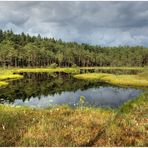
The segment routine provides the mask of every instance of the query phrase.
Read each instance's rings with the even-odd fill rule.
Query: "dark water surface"
[[[134,70],[123,69],[125,70],[121,69],[80,69],[80,70],[81,75],[83,73],[105,73],[116,74],[121,75],[119,74],[124,74],[133,75],[134,73],[134,75],[139,73],[143,71],[142,70],[138,70],[132,69]]]
[[[75,106],[80,105],[80,97],[83,96],[85,97],[85,101],[83,105],[98,107],[96,106],[106,107],[110,107],[114,108],[119,106],[126,101],[130,99],[133,99],[139,95],[142,91],[143,90],[138,89],[113,86],[106,83],[99,82],[93,81],[79,80],[72,77],[72,75],[63,73],[22,73],[23,76],[24,74],[24,79],[23,79],[12,81],[10,83],[7,87],[3,88],[0,88],[0,103],[18,105],[32,106],[33,107],[47,108],[50,106],[58,105],[67,104],[74,107]]]

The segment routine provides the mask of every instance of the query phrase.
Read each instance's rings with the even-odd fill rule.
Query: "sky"
[[[73,41],[83,43],[94,44],[92,45],[110,46],[129,45],[131,46],[140,45],[148,47],[148,2],[132,1],[130,2],[126,1],[120,2],[115,2],[111,1],[109,2],[93,1],[95,2],[73,1],[70,2],[66,1],[65,2],[59,1],[43,1],[45,2],[34,1],[30,2],[30,1],[23,2],[23,1],[10,2],[6,1],[4,2],[0,1],[0,29],[6,30],[11,28],[15,33],[19,33],[23,32],[28,33],[31,35],[36,35],[40,34],[44,37],[53,37],[56,39],[61,39],[64,41]]]

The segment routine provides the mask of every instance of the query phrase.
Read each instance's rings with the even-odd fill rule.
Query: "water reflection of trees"
[[[89,81],[82,80],[78,80],[74,78],[70,75],[62,73],[23,73],[23,74],[25,78],[20,80],[14,81],[12,81],[10,85],[9,85],[5,88],[1,88],[0,91],[0,100],[4,100],[10,102],[14,102],[15,99],[20,99],[24,101],[27,99],[29,100],[32,97],[36,97],[40,98],[42,95],[45,96],[57,94],[61,94],[64,91],[72,91],[74,92],[79,89],[84,90],[93,87],[98,87],[108,85],[106,84],[101,82]]]
[[[95,68],[97,69],[82,69],[81,68],[80,73],[95,73],[93,72],[98,73],[103,73],[118,74],[137,74],[141,72],[141,70],[133,70],[123,69],[125,70],[119,69],[99,69]]]

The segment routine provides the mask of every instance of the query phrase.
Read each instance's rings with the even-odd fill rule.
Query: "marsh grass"
[[[8,81],[9,80],[19,79],[23,78],[23,76],[18,74],[13,74],[13,71],[6,69],[8,70],[2,69],[0,69],[0,86],[4,86],[9,84]]]
[[[3,86],[9,85],[8,84],[8,83],[3,81],[0,81],[0,87]]]
[[[4,106],[0,105],[0,131],[1,135],[0,136],[0,146],[77,146],[82,145],[88,142],[94,138],[103,127],[106,122],[115,114],[109,110],[98,109],[90,108],[81,108],[73,109],[67,106],[61,106],[53,108],[47,109],[33,109],[21,107],[20,108],[16,107]]]
[[[145,93],[135,100],[126,103],[118,109],[88,108],[89,107],[78,108],[80,107],[74,109],[66,105],[62,106],[59,106],[47,109],[31,109],[33,108],[5,105],[0,105],[0,146],[147,146],[147,132],[148,128],[147,123],[148,115],[147,117],[148,105],[148,93]]]
[[[135,100],[129,101],[120,107],[118,110],[114,120],[110,122],[110,123],[104,132],[98,140],[94,145],[95,146],[139,146],[148,146],[147,137],[148,139],[148,97],[148,93],[144,93],[146,94],[140,96],[139,98]]]
[[[55,72],[60,72],[71,73],[75,73],[79,72],[79,68],[62,68],[56,67],[58,68],[16,68],[12,70],[17,73],[24,72],[35,72],[39,73],[40,72],[46,72],[50,73]]]
[[[88,73],[86,74],[78,74],[74,76],[75,78],[89,80],[98,80],[106,82],[111,84],[118,85],[132,86],[141,87],[148,87],[148,82],[147,75],[145,73],[136,75],[117,75],[113,74],[101,73]]]

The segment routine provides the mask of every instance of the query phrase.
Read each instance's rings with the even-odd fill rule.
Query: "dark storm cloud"
[[[141,45],[148,46],[148,2],[58,2],[0,2],[0,27],[3,29],[12,29],[16,32],[19,33],[23,31],[30,34],[35,35],[39,33],[43,36],[53,37],[62,39],[66,41],[74,41],[85,42],[93,44],[98,44],[107,46],[122,45]]]

